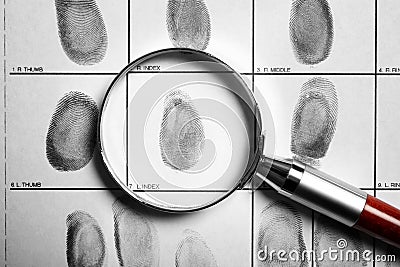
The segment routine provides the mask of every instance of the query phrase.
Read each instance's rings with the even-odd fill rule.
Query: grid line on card
[[[374,175],[373,173],[374,181],[374,188],[373,193],[376,198],[376,192],[377,170],[377,102],[378,94],[377,96],[378,78],[377,72],[378,70],[378,15],[378,4],[377,0],[375,0],[375,5],[374,10],[375,8],[374,21],[374,64],[375,66],[374,71],[375,69],[374,82],[375,86],[374,87],[374,153],[373,151],[374,157]],[[376,245],[375,238],[373,238],[372,241],[372,248],[373,258],[377,257],[376,256]],[[377,264],[373,261],[373,267]]]
[[[10,191],[120,191],[124,189],[120,188],[116,188],[98,187],[99,188],[93,187],[40,187],[34,188],[22,187],[20,188],[16,187],[12,187],[11,186]]]
[[[20,187],[12,187],[9,191],[53,191],[51,190],[58,191],[66,190],[77,191],[82,190],[105,191],[109,190],[110,191],[118,191],[123,189],[119,187],[85,187],[40,187],[36,188]],[[199,190],[202,192],[227,192],[230,190],[220,189],[209,189],[205,190]],[[157,189],[153,190],[145,190],[150,192],[166,192],[171,191],[175,192],[178,190],[172,190],[164,189],[165,190]],[[376,191],[398,191],[398,188],[380,188]],[[260,187],[255,190],[260,191],[275,191],[275,189],[269,188],[262,188]],[[237,191],[250,191],[256,189],[250,188],[241,188]],[[373,191],[373,188],[360,188],[361,190],[368,191]],[[180,190],[183,192],[191,192],[194,190]],[[143,192],[143,190],[130,190],[136,192]]]
[[[106,75],[110,75],[114,76],[118,74],[117,72],[40,72],[34,73],[14,72],[10,72],[9,75],[12,76],[48,76],[71,76],[94,76],[99,75],[101,76]]]
[[[7,266],[7,236],[5,233],[4,238],[4,265]],[[7,214],[8,213],[4,214],[4,229],[6,233],[7,231]]]
[[[126,93],[125,97],[126,97],[125,103],[125,107],[126,125],[125,123],[126,131],[125,139],[126,147],[126,167],[125,171],[126,179],[126,186],[129,186],[129,180],[128,176],[129,170],[129,161],[128,144],[129,140],[128,135],[129,133],[128,105],[129,105],[128,101],[129,95],[128,96],[129,90],[129,79],[127,74],[126,76]],[[130,62],[130,0],[127,0],[127,33],[128,37],[127,50],[127,64],[131,63]]]
[[[374,61],[375,67],[374,84],[375,82],[374,91],[374,195],[376,198],[376,191],[377,171],[377,136],[378,132],[377,125],[377,116],[378,86],[378,76],[377,78],[378,70],[378,29],[377,25],[378,21],[378,10],[377,0],[375,0],[375,21],[374,28],[375,26],[374,37]]]
[[[255,228],[255,221],[254,217],[255,215],[255,211],[254,207],[255,197],[254,190],[252,190],[251,195],[251,251],[250,256],[251,266],[254,266],[254,259],[255,255],[254,248],[255,244],[254,240]]]
[[[4,0],[3,3],[3,98],[4,120],[3,122],[4,126],[4,151],[3,149],[4,155],[4,212],[4,265],[7,266],[7,155],[7,116],[6,110],[7,106],[7,88],[6,84],[7,80],[6,75],[6,68],[7,64],[6,59],[6,6],[6,0]]]
[[[378,125],[377,121],[378,105],[378,74],[377,76],[378,70],[378,0],[375,0],[375,19],[374,28],[375,26],[374,38],[375,44],[374,48],[375,58],[375,73],[374,80],[375,78],[374,99],[374,195],[376,198],[376,186],[377,164],[377,143]],[[375,259],[376,256],[376,245],[375,238],[373,238],[372,241],[372,254]],[[371,266],[375,267],[375,261],[373,261]]]
[[[111,188],[107,187],[35,187],[31,188],[27,187],[12,187],[11,186],[10,191],[78,191],[82,190],[95,191],[122,191],[123,189],[119,187],[115,187]],[[133,190],[132,188],[131,192],[202,192],[207,193],[224,192],[228,192],[231,190],[223,189],[201,189],[197,190],[189,189],[183,189],[179,190],[173,189],[165,189],[143,190]],[[238,189],[238,191],[247,191],[252,189]]]
[[[88,187],[72,187],[46,188],[42,187],[32,188],[20,187],[22,188],[10,188],[10,191],[122,191],[125,189],[119,188],[104,188],[98,187],[100,188]],[[130,192],[144,192],[167,193],[221,193],[229,193],[230,191],[231,190],[219,189],[196,190],[188,189],[177,190],[171,189],[160,189],[156,190],[130,190]]]
[[[325,76],[381,76],[400,76],[400,73],[373,73],[367,72],[303,72],[281,73],[263,73],[245,72],[241,72],[240,75],[255,76],[300,76],[304,75]],[[35,73],[15,72],[9,72],[8,75],[13,76],[99,76],[106,75],[115,76],[119,74],[118,72],[39,72]],[[136,74],[146,74],[159,73],[182,74],[186,73],[190,74],[195,73],[234,73],[229,71],[165,71],[132,71],[129,73]],[[5,71],[3,75],[6,75]]]
[[[254,223],[255,221],[254,217],[255,215],[254,205],[255,199],[255,194],[253,184],[253,180],[252,178],[251,189],[251,237],[251,254],[250,256],[251,266],[254,266],[254,255],[255,255],[254,251],[255,241],[254,243],[255,227]],[[252,83],[251,87],[253,94],[254,92],[254,85],[255,77],[254,73],[255,65],[255,0],[252,0],[252,13],[251,17],[252,33],[252,74],[251,72]],[[256,128],[257,126],[257,121],[254,126]],[[258,132],[254,129],[254,133]],[[255,143],[257,139],[255,137]]]
[[[127,63],[129,64],[131,59],[129,58],[131,57],[130,52],[130,38],[131,40],[130,25],[131,21],[130,16],[131,15],[130,8],[130,0],[127,0],[127,32],[128,39],[127,48],[127,55],[128,61]]]
[[[129,151],[128,147],[129,137],[128,139],[129,133],[127,132],[129,132],[128,105],[128,94],[129,90],[128,86],[129,78],[128,74],[125,78],[126,83],[125,102],[125,115],[126,119],[125,128],[125,139],[126,149],[125,153],[126,161],[125,168],[126,182],[126,186],[129,186],[129,180],[128,176],[129,170],[129,155],[128,151]]]
[[[5,204],[4,202],[5,207],[4,222],[4,232],[5,230],[4,239],[4,252],[5,262],[5,266],[7,266],[7,244],[6,246],[7,242],[7,221],[6,204],[6,193],[7,189],[5,186],[4,190],[5,198]]]
[[[311,250],[314,251],[315,251],[314,240],[315,221],[315,214],[314,210],[311,210]],[[315,263],[314,265],[314,256],[315,255],[311,254],[311,266],[314,267]]]

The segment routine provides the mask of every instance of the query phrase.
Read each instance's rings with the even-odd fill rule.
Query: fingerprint
[[[105,57],[108,42],[107,33],[103,19],[95,0],[55,0],[58,26],[58,31],[62,47],[69,59],[79,65],[92,65],[101,61]]]
[[[187,229],[183,232],[185,236],[178,246],[175,257],[175,267],[216,267],[217,263],[210,249],[200,234],[192,230]]]
[[[159,247],[158,234],[152,222],[128,206],[123,204],[120,200],[116,200],[112,206],[114,217],[114,232],[115,244],[120,266],[139,267],[159,266]]]
[[[68,93],[59,100],[55,111],[52,116],[46,139],[46,152],[47,158],[52,167],[60,171],[73,171],[81,169],[89,162],[93,155],[94,148],[96,143],[96,135],[98,112],[96,104],[92,98],[80,92],[73,91]]]
[[[315,261],[317,267],[322,266],[341,266],[345,267],[362,266],[366,266],[367,262],[363,257],[363,252],[367,249],[362,241],[358,231],[344,225],[324,216],[320,215],[317,219],[317,222],[314,234],[314,243],[316,255]],[[330,257],[328,253],[323,250],[329,251],[330,249],[339,251]],[[354,252],[354,258],[352,255],[350,252]],[[358,253],[359,258],[356,257]],[[334,256],[337,256],[336,260]]]
[[[333,20],[330,8],[328,2],[325,0],[294,0],[292,4],[289,27],[290,37],[294,53],[298,61],[303,64],[310,65],[319,63],[326,59],[329,55],[331,50],[333,39]]]
[[[258,232],[258,237],[257,244],[258,248],[257,253],[262,250],[268,254],[257,255],[266,258],[264,259],[258,259],[258,266],[307,266],[307,257],[302,258],[302,254],[306,249],[303,233],[303,224],[299,213],[293,206],[286,202],[280,201],[275,201],[265,207],[262,211],[260,217],[260,222]],[[277,253],[273,253],[270,255],[271,250],[280,251],[278,250],[283,250],[289,253],[296,252],[290,257],[296,257],[295,253],[299,256],[297,260],[291,260],[288,255],[284,256],[289,260],[279,260]]]
[[[292,120],[291,133],[291,150],[295,155],[298,160],[314,165],[319,165],[319,159],[325,156],[335,132],[336,128],[337,115],[338,111],[338,101],[335,86],[327,79],[318,77],[311,79],[304,84],[300,90],[299,99],[295,108]]]
[[[162,159],[165,165],[178,170],[187,170],[196,165],[201,158],[205,140],[202,123],[198,113],[193,104],[189,96],[185,93],[179,90],[174,90],[167,95],[164,100],[164,108],[159,137],[159,142]]]
[[[106,253],[106,248],[103,233],[97,221],[89,214],[83,211],[75,211],[66,217],[67,232],[66,243],[67,249],[66,253],[67,257],[68,266],[73,267],[93,267],[95,266],[102,267],[104,262]]]
[[[168,0],[167,10],[166,14],[168,34],[172,43],[175,47],[181,47],[202,50],[206,49],[209,42],[211,29],[210,18],[207,7],[204,0]]]

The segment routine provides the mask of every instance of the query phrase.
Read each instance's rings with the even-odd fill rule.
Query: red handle
[[[400,210],[368,194],[365,206],[361,214],[359,219],[354,227],[360,230],[368,233],[372,236],[400,248]]]

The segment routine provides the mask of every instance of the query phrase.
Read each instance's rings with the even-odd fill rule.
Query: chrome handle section
[[[349,226],[353,226],[357,222],[366,203],[367,193],[357,188],[309,166],[293,160],[293,169],[297,171],[289,172],[288,179],[299,181],[296,188],[291,192],[289,198],[321,213],[345,224]],[[304,171],[298,171],[302,169]]]

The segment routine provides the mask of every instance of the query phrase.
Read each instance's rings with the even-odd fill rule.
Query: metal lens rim
[[[101,156],[104,163],[109,174],[128,195],[142,204],[157,210],[168,212],[192,212],[208,208],[220,202],[226,198],[239,188],[243,187],[253,175],[260,159],[262,151],[262,145],[260,141],[255,139],[255,157],[250,167],[241,179],[240,178],[235,186],[220,197],[203,205],[195,207],[172,207],[159,206],[146,200],[136,194],[125,185],[113,172],[103,148],[102,136],[101,131],[103,123],[103,116],[107,103],[107,102],[114,87],[132,68],[151,58],[167,53],[177,52],[197,54],[202,57],[210,58],[216,63],[221,64],[232,72],[247,91],[255,104],[254,111],[258,127],[254,138],[261,137],[261,130],[262,128],[260,111],[252,91],[248,87],[239,74],[224,62],[212,55],[202,51],[186,48],[169,48],[155,51],[138,58],[127,65],[112,81],[105,94],[101,107],[101,112],[99,118],[97,130],[97,137]]]

